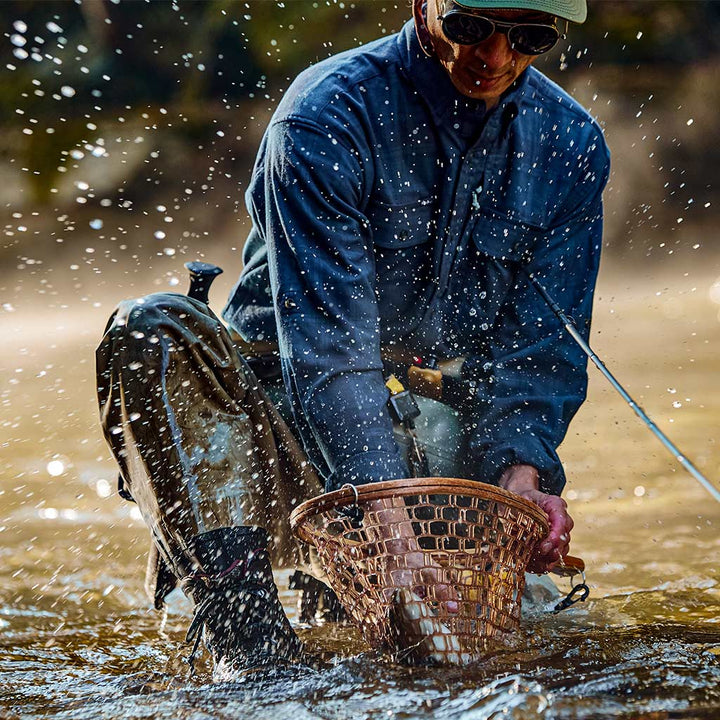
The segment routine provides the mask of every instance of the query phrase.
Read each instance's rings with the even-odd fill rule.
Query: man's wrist
[[[500,478],[498,483],[500,487],[507,490],[518,494],[522,494],[530,490],[539,490],[539,475],[538,471],[535,467],[528,465],[514,465],[505,469]]]

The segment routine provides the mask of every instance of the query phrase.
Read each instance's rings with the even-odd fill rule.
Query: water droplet
[[[65,470],[65,466],[62,460],[55,459],[48,462],[46,466],[46,470],[50,476],[55,477],[62,475]]]
[[[112,488],[109,482],[105,479],[99,479],[96,483],[96,491],[99,497],[104,498],[109,497],[112,493]]]

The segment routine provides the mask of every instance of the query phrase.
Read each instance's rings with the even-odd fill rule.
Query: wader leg
[[[120,468],[125,484],[151,531],[161,559],[204,613],[205,633],[215,610],[206,608],[211,601],[247,610],[253,603],[237,600],[239,589],[248,577],[268,579],[270,556],[276,566],[312,567],[306,549],[292,537],[288,515],[297,504],[321,491],[321,484],[299,446],[235,348],[220,320],[202,303],[176,294],[158,294],[120,304],[111,318],[97,353],[98,391],[103,430]],[[207,547],[222,549],[214,563]],[[211,635],[220,638],[223,634],[216,621]],[[267,594],[277,596],[273,583]],[[268,532],[256,533],[252,529],[259,526]],[[247,558],[244,545],[253,545]],[[231,585],[234,595],[225,593]]]
[[[297,504],[321,491],[321,484],[304,455],[245,362],[237,354],[225,328],[207,306],[181,295],[159,294],[121,303],[111,318],[97,352],[98,392],[104,434],[120,466],[127,489],[134,498],[164,557],[176,574],[187,572],[187,544],[190,537],[222,527],[259,524],[272,535],[273,560],[282,565],[302,565],[306,558],[289,530],[288,515]]]

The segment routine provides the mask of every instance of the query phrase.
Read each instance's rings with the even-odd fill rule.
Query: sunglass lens
[[[470,45],[482,42],[492,35],[494,28],[493,24],[487,19],[483,17],[461,12],[451,12],[444,16],[442,22],[443,32],[451,42],[463,45]]]
[[[511,28],[508,32],[508,39],[513,48],[522,54],[537,55],[547,52],[555,46],[559,39],[559,33],[557,29],[549,25],[525,25],[519,24]]]

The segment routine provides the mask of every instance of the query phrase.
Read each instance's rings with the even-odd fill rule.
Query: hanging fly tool
[[[409,459],[411,475],[415,477],[428,477],[429,473],[427,458],[415,432],[415,420],[421,413],[416,401],[411,392],[400,382],[395,375],[390,375],[385,383],[390,393],[388,404],[393,420],[400,424],[411,441],[412,449]]]
[[[581,558],[573,557],[568,555],[560,558],[558,565],[550,570],[553,573],[565,577],[569,577],[573,584],[572,587],[565,597],[560,600],[552,609],[554,615],[570,607],[578,602],[584,602],[589,596],[590,590],[586,583],[585,570],[585,566],[584,562]],[[574,582],[574,578],[579,574],[582,582]]]

